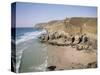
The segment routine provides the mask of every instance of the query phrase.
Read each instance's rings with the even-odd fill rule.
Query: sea
[[[47,48],[46,44],[41,43],[38,38],[40,36],[45,33],[46,33],[46,30],[42,29],[32,28],[16,28],[16,42],[13,38],[12,40],[15,42],[16,46],[16,65],[15,69],[16,67],[16,72],[21,72],[19,73],[28,72],[38,72],[45,71],[48,64],[47,58],[48,60],[47,52]]]

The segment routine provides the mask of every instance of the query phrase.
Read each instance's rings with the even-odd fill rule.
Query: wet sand
[[[88,51],[84,50],[79,51],[75,49],[77,48],[73,48],[69,46],[57,46],[49,45],[48,48],[48,66],[52,66],[52,65],[56,66],[56,69],[54,70],[70,69],[68,70],[73,69],[81,69],[88,68],[88,64],[91,63],[97,62],[97,57],[96,50],[92,50]],[[95,68],[94,66],[93,68]]]

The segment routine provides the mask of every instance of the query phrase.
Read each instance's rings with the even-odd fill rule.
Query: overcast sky
[[[18,3],[20,2],[16,3],[16,26],[19,27],[33,27],[35,24],[43,22],[47,22],[51,20],[54,20],[63,19],[67,17],[97,17],[97,9],[96,7],[78,6],[61,5],[47,4],[31,3]]]

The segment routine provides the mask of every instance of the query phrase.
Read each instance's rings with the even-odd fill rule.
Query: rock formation
[[[45,42],[52,45],[63,46],[70,46],[77,49],[78,50],[83,50],[83,49],[87,50],[96,49],[97,47],[96,33],[97,19],[95,18],[87,18],[77,17],[73,17],[71,18],[67,18],[63,20],[57,20],[51,21],[47,23],[41,23],[36,25],[37,29],[38,28],[46,29],[47,30],[47,34],[44,34],[39,37],[41,42]]]
[[[90,41],[89,39],[90,39],[86,34],[78,35],[71,35],[67,33],[63,32],[61,32],[57,31],[59,32],[48,33],[50,34],[46,33],[48,34],[44,34],[39,37],[41,42],[45,42],[52,45],[63,46],[73,46],[71,47],[78,49],[76,50],[81,50],[86,49],[84,50],[93,49],[94,45],[93,47],[94,43],[94,41]],[[96,41],[96,40],[95,39],[95,41]],[[91,47],[92,47],[92,48],[91,49]]]

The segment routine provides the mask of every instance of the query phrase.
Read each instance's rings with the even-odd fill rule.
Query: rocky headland
[[[39,24],[36,24],[36,26],[35,26],[37,28],[45,29],[47,31],[47,33],[43,34],[39,37],[39,39],[41,43],[49,44],[49,45],[55,46],[57,48],[52,51],[57,51],[58,52],[59,51],[60,53],[63,53],[61,52],[61,49],[62,51],[67,52],[67,53],[65,54],[65,53],[64,53],[66,57],[66,54],[68,54],[68,52],[69,52],[70,55],[69,56],[67,55],[67,57],[65,58],[65,57],[62,57],[62,55],[58,53],[58,54],[55,52],[53,54],[54,57],[57,56],[56,60],[57,58],[61,60],[59,63],[52,64],[53,62],[49,64],[52,64],[51,67],[52,65],[56,65],[56,66],[53,66],[54,67],[54,70],[56,68],[57,70],[58,68],[62,70],[62,69],[70,69],[70,68],[75,68],[77,66],[78,69],[80,66],[81,65],[81,68],[94,68],[97,67],[97,60],[96,60],[96,54],[98,54],[96,53],[97,51],[96,50],[97,49],[97,18],[88,18],[88,17],[86,17],[84,18],[84,17],[72,17],[72,18],[65,18],[64,20],[54,20],[46,23],[39,23]],[[76,56],[74,55],[75,53],[79,55],[76,57],[71,58],[71,56],[70,55],[72,55],[72,56]],[[74,61],[72,61],[72,59],[76,59],[76,60],[79,60],[80,62],[74,62]],[[68,61],[64,61],[70,59],[69,61],[71,61],[69,64]],[[70,65],[68,68],[65,68],[65,66]],[[75,66],[75,64],[80,64],[78,68],[78,65]],[[64,51],[64,50],[70,50],[70,51]],[[93,61],[91,61],[92,60],[91,57],[93,57]],[[93,54],[91,55],[91,51]],[[62,47],[63,47],[63,50],[62,50]],[[65,64],[68,63],[67,65]],[[82,63],[81,61],[83,61]],[[61,64],[60,62],[62,62]],[[50,68],[50,66],[48,68]],[[50,48],[49,48],[50,51]],[[83,53],[86,52],[86,53]],[[71,52],[71,51],[73,51]],[[82,55],[84,55],[82,56]],[[86,56],[88,56],[86,57]],[[68,57],[70,57],[68,58]],[[87,58],[85,59],[85,58]],[[62,59],[64,59],[62,60]],[[85,62],[83,63],[83,62]],[[62,63],[64,63],[62,64]],[[59,64],[57,65],[57,64]],[[86,65],[86,64],[88,64]],[[62,65],[64,65],[62,66]],[[72,65],[74,65],[72,66]],[[70,48],[69,48],[70,47]],[[60,51],[59,50],[60,50]],[[70,53],[71,53],[71,54]],[[88,53],[88,54],[87,53]],[[90,53],[90,54],[89,53]],[[51,54],[52,55],[52,54]],[[86,56],[85,55],[86,55]],[[54,59],[55,60],[55,59]],[[90,59],[91,59],[91,60]],[[84,61],[83,60],[84,60]],[[57,61],[58,62],[58,61]],[[84,66],[85,65],[85,66]],[[57,67],[58,66],[58,67]],[[61,68],[60,68],[61,67]]]

